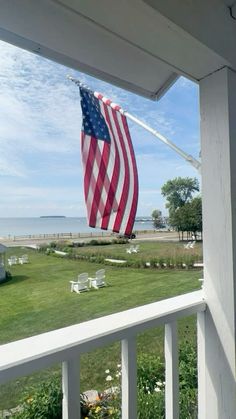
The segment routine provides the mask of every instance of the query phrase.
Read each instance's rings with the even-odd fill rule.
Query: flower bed
[[[137,382],[138,398],[138,419],[152,419],[156,418],[161,419],[165,419],[165,367],[164,362],[160,357],[156,356],[145,355],[138,358],[137,374],[138,378]],[[97,393],[97,397],[91,401],[85,393],[81,395],[81,415],[82,419],[121,419],[121,366],[119,363],[115,372],[107,368],[104,372],[104,389],[102,393]],[[12,416],[16,419],[34,419],[39,418],[62,419],[62,410],[61,406],[62,398],[62,393],[59,380],[54,379],[41,385],[34,393],[27,395],[22,405],[22,410]],[[181,346],[179,356],[179,375],[180,397],[180,419],[197,419],[197,361],[196,350],[186,339],[185,344]]]

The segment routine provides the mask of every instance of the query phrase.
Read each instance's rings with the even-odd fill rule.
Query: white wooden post
[[[236,74],[228,68],[224,68],[200,81],[201,136],[202,148],[202,179],[204,242],[204,291],[208,307],[200,328],[205,332],[199,335],[200,362],[204,363],[205,373],[201,373],[199,385],[204,389],[205,394],[201,392],[199,400],[199,418],[234,419],[236,415],[235,323],[236,315],[236,206]],[[201,407],[206,402],[205,410]]]
[[[62,363],[62,379],[63,401],[63,419],[80,419],[81,415],[80,414],[80,379],[79,356],[74,358],[73,358]]]
[[[165,325],[165,384],[165,415],[166,419],[179,419],[179,377],[178,354],[178,348],[177,325],[176,321]]]
[[[130,337],[130,338],[122,340],[122,419],[137,419],[137,368],[136,345],[136,341],[135,337]]]

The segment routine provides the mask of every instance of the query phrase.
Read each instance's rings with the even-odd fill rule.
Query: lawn
[[[175,242],[170,242],[144,241],[132,240],[132,243],[128,243],[125,245],[119,245],[115,244],[104,246],[98,246],[80,247],[74,250],[74,252],[81,255],[85,254],[88,255],[94,255],[94,254],[103,256],[107,258],[117,257],[119,259],[124,259],[128,261],[135,261],[140,258],[146,261],[150,261],[150,259],[167,258],[173,258],[173,259],[181,257],[186,258],[190,257],[194,255],[196,260],[202,261],[202,243],[197,243],[193,249],[185,249],[183,243]],[[132,244],[139,245],[140,250],[138,254],[134,253],[129,254],[126,250],[130,248]]]
[[[0,342],[4,343],[74,324],[105,315],[149,303],[180,294],[198,289],[201,273],[196,270],[165,270],[139,269],[120,267],[106,266],[106,278],[108,287],[98,290],[93,290],[82,294],[70,293],[69,281],[76,278],[79,273],[87,271],[91,277],[103,265],[79,260],[72,260],[50,256],[27,249],[30,263],[26,265],[18,265],[11,267],[12,280],[0,286],[1,297],[0,316],[0,327],[1,331]],[[81,378],[82,382],[82,390],[91,388],[102,389],[106,368],[114,369],[120,357],[120,345],[117,343],[82,356]],[[18,404],[24,388],[28,388],[49,374],[59,374],[59,365],[54,368],[13,382],[2,387],[0,393],[0,409],[12,407]],[[138,336],[138,353],[163,353],[163,331],[159,327]],[[177,244],[165,243],[140,243],[140,253],[131,257],[143,257],[150,256],[151,252],[175,252]],[[195,317],[181,320],[179,329],[180,339],[183,339],[187,324],[189,327],[189,339],[195,339]],[[126,256],[126,245],[102,246],[102,251],[111,257]],[[25,249],[17,248],[9,250],[8,254],[15,254],[19,256],[26,253]],[[85,252],[96,251],[95,247],[91,248],[86,247],[78,250]],[[199,246],[199,255],[201,250]]]

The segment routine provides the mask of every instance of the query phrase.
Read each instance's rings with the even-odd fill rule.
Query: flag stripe
[[[120,126],[117,119],[117,115],[116,111],[111,108],[109,108],[109,113],[112,114],[113,118],[113,122],[115,129],[116,141],[117,141],[121,144],[121,148],[124,161],[124,173],[122,173],[122,184],[123,182],[122,189],[122,193],[119,204],[118,211],[115,221],[114,226],[114,231],[115,231],[119,232],[120,230],[121,225],[125,212],[129,192],[128,190],[130,186],[130,178],[129,163],[126,150],[126,146],[121,131]]]
[[[129,131],[126,118],[122,115],[121,116],[123,123],[124,129],[125,131],[129,149],[129,153],[132,161],[132,171],[131,171],[133,178],[133,183],[132,181],[133,187],[133,192],[131,208],[125,232],[126,234],[126,231],[132,231],[134,221],[137,209],[138,197],[138,175],[136,162]]]
[[[93,227],[95,227],[97,222],[98,209],[100,196],[99,189],[99,178],[101,174],[100,164],[101,158],[100,144],[95,140],[97,139],[92,138],[92,141],[97,143],[96,152],[94,156],[93,162],[91,162],[91,163],[93,170],[93,176],[95,181],[91,184],[89,192],[89,197],[91,201],[91,208],[89,224]]]
[[[86,163],[86,175],[84,181],[85,179],[85,199],[87,200],[88,195],[90,186],[90,181],[93,171],[93,163],[92,163],[95,157],[96,150],[97,146],[97,141],[92,139],[88,142],[89,147],[88,152]],[[85,141],[86,143],[87,139],[85,136]]]
[[[105,162],[109,161],[110,148],[107,143],[104,142],[103,147],[100,164],[99,172],[99,176],[97,182],[97,187],[95,190],[95,197],[97,192],[98,196],[97,198],[99,203],[98,208],[98,209],[100,216],[101,220],[104,214],[105,204],[106,197],[108,192],[108,182],[109,184],[108,176],[106,172],[106,166]]]
[[[127,225],[130,212],[130,208],[132,204],[133,198],[133,188],[134,180],[132,163],[132,159],[130,153],[128,140],[126,132],[124,128],[122,119],[120,114],[118,114],[119,123],[121,127],[122,133],[123,139],[124,137],[125,146],[127,153],[129,172],[130,177],[129,180],[129,188],[128,195],[124,212],[124,214],[121,226],[121,230],[126,232],[127,227],[129,231],[130,226]]]
[[[118,205],[116,196],[116,192],[119,178],[120,166],[120,159],[116,142],[112,141],[111,144],[111,149],[110,154],[113,164],[111,165],[109,160],[108,169],[108,176],[110,176],[110,184],[104,211],[104,217],[101,226],[104,230],[108,228],[111,215],[118,209]],[[101,109],[102,113],[108,121],[108,114],[107,110],[101,102]],[[109,129],[111,130],[111,124],[108,122]]]
[[[94,206],[94,202],[93,198],[94,194],[94,190],[96,186],[96,180],[98,175],[99,169],[97,165],[93,164],[93,163],[95,159],[95,155],[91,154],[90,158],[88,158],[87,163],[86,169],[87,175],[88,191],[86,199],[87,200],[88,210],[88,215],[89,225],[93,227],[95,227],[96,223],[96,209]],[[97,143],[96,139],[92,138],[91,137],[90,143],[92,144],[96,142]],[[92,149],[93,151],[93,147],[89,147]]]

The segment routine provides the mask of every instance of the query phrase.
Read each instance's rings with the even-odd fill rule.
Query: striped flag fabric
[[[84,86],[80,86],[81,104],[83,120],[82,126],[81,143],[82,157],[84,172],[84,192],[87,209],[87,217],[89,226],[126,234],[131,235],[136,214],[138,199],[138,175],[135,157],[127,122],[123,109],[99,93],[95,92]]]

